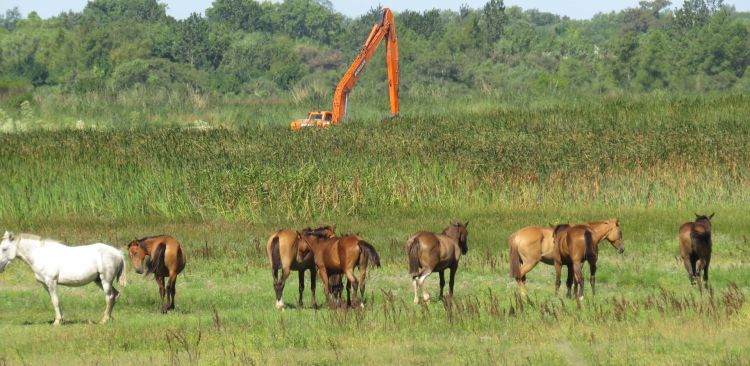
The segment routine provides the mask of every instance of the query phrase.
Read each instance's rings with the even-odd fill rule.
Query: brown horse
[[[316,286],[315,263],[313,259],[313,255],[309,254],[300,261],[297,260],[297,254],[299,243],[303,240],[301,232],[285,229],[274,232],[267,241],[267,253],[272,270],[273,280],[276,297],[276,309],[283,309],[284,305],[282,298],[285,282],[292,270],[297,271],[299,280],[299,293],[298,306],[302,308],[303,302],[304,280],[304,274],[308,269],[310,273],[311,303],[313,308],[317,308],[316,294]],[[335,226],[325,226],[317,229],[323,236],[330,237],[335,236]],[[340,296],[340,277],[331,280],[333,288],[331,291]],[[281,276],[279,276],[279,270],[281,270]]]
[[[137,273],[143,274],[145,269],[145,274],[154,273],[156,281],[158,285],[161,298],[161,304],[162,314],[175,307],[174,300],[176,292],[176,285],[177,275],[182,272],[186,263],[184,255],[179,242],[173,237],[168,235],[158,235],[135,240],[128,244],[128,250],[133,267]],[[166,288],[164,281],[165,277],[169,278]],[[150,260],[146,261],[146,256],[150,256]],[[165,304],[165,295],[168,301]]]
[[[554,251],[553,228],[529,226],[521,229],[512,234],[509,239],[509,246],[510,276],[516,279],[522,295],[526,295],[526,274],[532,270],[540,261],[549,265],[554,265]],[[598,243],[606,238],[621,254],[624,250],[621,227],[618,219],[613,218],[608,220],[591,222],[587,224],[592,232],[592,237],[598,252]],[[595,276],[590,279],[595,283]]]
[[[406,241],[406,251],[409,267],[409,272],[415,292],[414,303],[419,303],[419,292],[421,288],[423,300],[428,303],[430,297],[428,292],[424,290],[424,283],[426,279],[432,272],[438,271],[440,279],[440,299],[443,299],[443,290],[445,285],[444,270],[450,268],[449,296],[453,296],[455,276],[457,270],[460,257],[468,252],[467,240],[468,234],[467,228],[468,222],[464,224],[454,222],[439,234],[421,231],[414,234]]]
[[[562,224],[556,226],[553,231],[553,238],[555,243],[555,247],[554,251],[555,255],[556,287],[556,295],[559,290],[561,282],[561,268],[563,264],[568,268],[567,288],[569,297],[572,282],[574,278],[578,298],[583,298],[584,284],[582,270],[582,262],[588,261],[591,267],[592,277],[595,273],[597,256],[594,253],[594,248],[592,236],[592,232],[587,225],[574,225]]]
[[[700,274],[703,270],[703,281],[707,282],[712,249],[712,241],[711,236],[712,226],[710,221],[713,217],[714,213],[708,216],[695,214],[696,218],[695,222],[689,222],[681,225],[679,231],[680,253],[689,276],[690,281],[693,285],[700,280]]]
[[[353,305],[364,306],[365,285],[368,263],[371,259],[375,267],[380,267],[380,259],[374,247],[357,235],[346,235],[341,237],[331,236],[323,230],[317,229],[315,230],[307,230],[302,233],[302,241],[298,244],[297,261],[303,260],[309,253],[313,254],[315,264],[324,286],[324,291],[330,308],[336,307],[331,292],[331,277],[337,275],[345,275],[348,281],[347,288],[348,294],[350,287],[353,291]],[[360,276],[358,280],[354,275],[354,267],[358,267]],[[361,300],[360,302],[357,293],[359,289]]]

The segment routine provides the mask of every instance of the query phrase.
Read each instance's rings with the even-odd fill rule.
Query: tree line
[[[23,18],[17,8],[7,10],[0,18],[0,95],[8,105],[31,94],[37,88],[48,88],[65,93],[113,92],[138,86],[153,88],[189,88],[205,92],[261,97],[295,95],[311,90],[328,96],[382,11],[375,8],[354,20],[335,11],[328,0],[286,0],[279,2],[244,0],[217,0],[202,14],[194,13],[181,21],[166,15],[166,5],[154,0],[92,0],[79,12],[67,12],[42,20],[34,11]],[[502,0],[490,0],[478,9],[463,7],[457,10],[404,11],[396,14],[400,51],[402,93],[607,93],[664,91],[694,93],[713,91],[750,91],[750,13],[739,12],[719,0],[686,0],[678,7],[665,0],[644,0],[635,8],[595,15],[591,20],[577,20],[537,10],[506,6]],[[384,62],[375,60],[369,68],[385,69]],[[385,75],[383,69],[368,73]]]

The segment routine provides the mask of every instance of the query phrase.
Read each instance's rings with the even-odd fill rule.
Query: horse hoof
[[[278,299],[275,304],[276,309],[281,310],[284,308],[284,304],[283,301],[279,300]]]
[[[101,324],[105,324],[111,319],[109,318],[104,318],[98,323]]]
[[[62,322],[60,321],[62,320],[55,320],[52,325],[55,326],[60,326]]]

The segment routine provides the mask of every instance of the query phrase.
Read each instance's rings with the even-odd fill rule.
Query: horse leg
[[[360,306],[364,308],[365,288],[366,276],[367,272],[366,265],[358,267],[360,268],[360,276],[359,280],[360,292]]]
[[[55,319],[52,325],[60,325],[63,321],[61,310],[59,304],[59,299],[57,293],[57,281],[51,280],[44,283],[45,288],[48,292],[50,296],[54,309],[55,313]]]
[[[567,292],[566,296],[568,297],[572,297],[571,289],[574,283],[574,274],[572,265],[568,265],[566,266],[567,270],[567,274],[566,283]],[[576,292],[577,290],[577,285],[576,287]]]
[[[331,296],[329,285],[329,278],[327,272],[327,270],[323,267],[318,266],[317,270],[320,277],[322,281],[324,291],[329,307],[333,309],[335,306],[333,300]]]
[[[299,309],[303,307],[303,301],[304,281],[304,274],[305,270],[303,269],[298,271],[299,292],[298,305]]]
[[[112,283],[104,280],[100,278],[100,280],[96,282],[97,286],[101,288],[105,294],[106,306],[104,314],[100,324],[103,324],[107,322],[111,319],[111,313],[118,293],[116,289],[112,285]]]
[[[708,282],[708,274],[709,270],[710,258],[706,258],[703,262],[703,279],[705,284],[709,283]]]
[[[579,260],[578,262],[574,262],[574,265],[575,283],[578,288],[577,295],[579,299],[583,299],[584,288],[584,284],[582,270],[582,264]]]
[[[445,284],[444,274],[444,270],[440,270],[439,272],[438,270],[439,277],[440,291],[439,296],[439,300],[442,300],[443,298],[443,292]]]
[[[284,286],[285,286],[285,282],[288,277],[290,273],[290,268],[283,268],[282,271],[281,276],[278,280],[274,285],[276,294],[276,302],[275,307],[278,309],[284,309],[284,304],[282,298]]]
[[[422,297],[424,302],[428,303],[430,299],[430,296],[428,292],[429,291],[425,291],[424,286],[425,281],[427,278],[432,272],[432,270],[428,268],[425,268],[422,272],[417,281],[418,282],[418,286],[422,293]]]
[[[166,291],[165,285],[164,278],[163,276],[156,276],[155,279],[159,287],[160,299],[160,305],[162,313],[166,313],[165,301]]]
[[[359,285],[358,281],[353,272],[353,268],[348,268],[345,272],[347,279],[349,284],[351,284],[352,296],[353,300],[350,306],[359,306],[358,291]],[[346,287],[349,288],[349,286]]]
[[[453,295],[453,294],[455,279],[456,271],[457,273],[458,264],[459,263],[455,262],[454,263],[451,267],[451,269],[449,281],[449,295],[452,299]]]
[[[418,304],[419,303],[418,288],[418,284],[417,282],[418,276],[414,276],[412,279],[412,283],[414,291],[414,304]]]
[[[555,261],[554,265],[556,274],[555,291],[556,296],[558,295],[560,286],[561,284],[561,271],[562,263]]]
[[[310,283],[311,291],[311,301],[312,307],[313,309],[317,309],[316,293],[316,282],[317,280],[316,275],[314,269],[310,269],[311,285]]]
[[[347,298],[346,302],[347,308],[352,306],[351,292],[352,286],[352,281],[351,281],[347,278],[346,290]],[[341,282],[343,285],[343,281],[345,274],[343,274],[339,276]]]
[[[169,305],[168,310],[172,310],[176,307],[175,306],[176,284],[177,274],[176,272],[171,272],[173,273],[170,273],[168,285],[167,289]]]
[[[595,294],[595,277],[597,266],[596,268],[596,263],[593,261],[589,261],[590,269],[590,281],[592,292],[592,296],[596,295]]]
[[[691,284],[696,284],[696,282],[699,278],[699,276],[697,268],[697,257],[696,257],[692,255],[690,256],[691,272]]]
[[[525,284],[526,280],[526,274],[532,270],[538,263],[538,260],[533,260],[535,261],[522,262],[522,265],[520,269],[519,274],[516,280],[519,286],[521,294],[525,296],[527,293]]]
[[[692,285],[693,283],[694,285],[693,272],[689,256],[684,256],[682,257],[684,266],[688,274],[689,279]]]

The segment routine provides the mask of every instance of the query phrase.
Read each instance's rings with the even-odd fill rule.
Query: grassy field
[[[177,127],[30,131],[0,134],[0,223],[17,232],[31,232],[73,243],[102,241],[120,245],[147,234],[172,233],[184,243],[189,265],[177,285],[177,310],[165,316],[158,313],[158,292],[153,280],[128,272],[129,282],[114,312],[114,321],[104,326],[89,323],[100,318],[105,302],[96,286],[61,289],[61,302],[68,324],[52,328],[53,311],[48,296],[22,261],[14,262],[0,277],[0,364],[324,364],[360,363],[536,364],[727,364],[750,364],[746,352],[750,347],[750,248],[749,243],[750,165],[750,96],[595,99],[512,105],[487,101],[407,115],[390,124],[366,119],[335,129],[292,134],[280,128],[231,126],[207,129]],[[272,283],[264,248],[268,234],[281,227],[312,226],[332,222],[343,232],[357,232],[377,247],[385,265],[368,276],[368,305],[364,311],[311,310],[307,290],[304,309],[296,309],[297,279],[292,274],[285,290],[286,311],[275,311]],[[554,294],[552,267],[541,264],[529,276],[529,298],[519,298],[507,267],[507,237],[519,227],[556,222],[580,222],[619,216],[623,226],[626,251],[621,256],[605,242],[601,248],[596,298],[588,293],[581,303]],[[403,250],[404,239],[419,229],[439,231],[453,219],[469,220],[469,254],[461,260],[453,302],[414,306]],[[676,250],[678,225],[693,218],[692,212],[715,212],[711,289],[702,292],[690,286]],[[436,274],[427,281],[435,299],[438,281]]]

